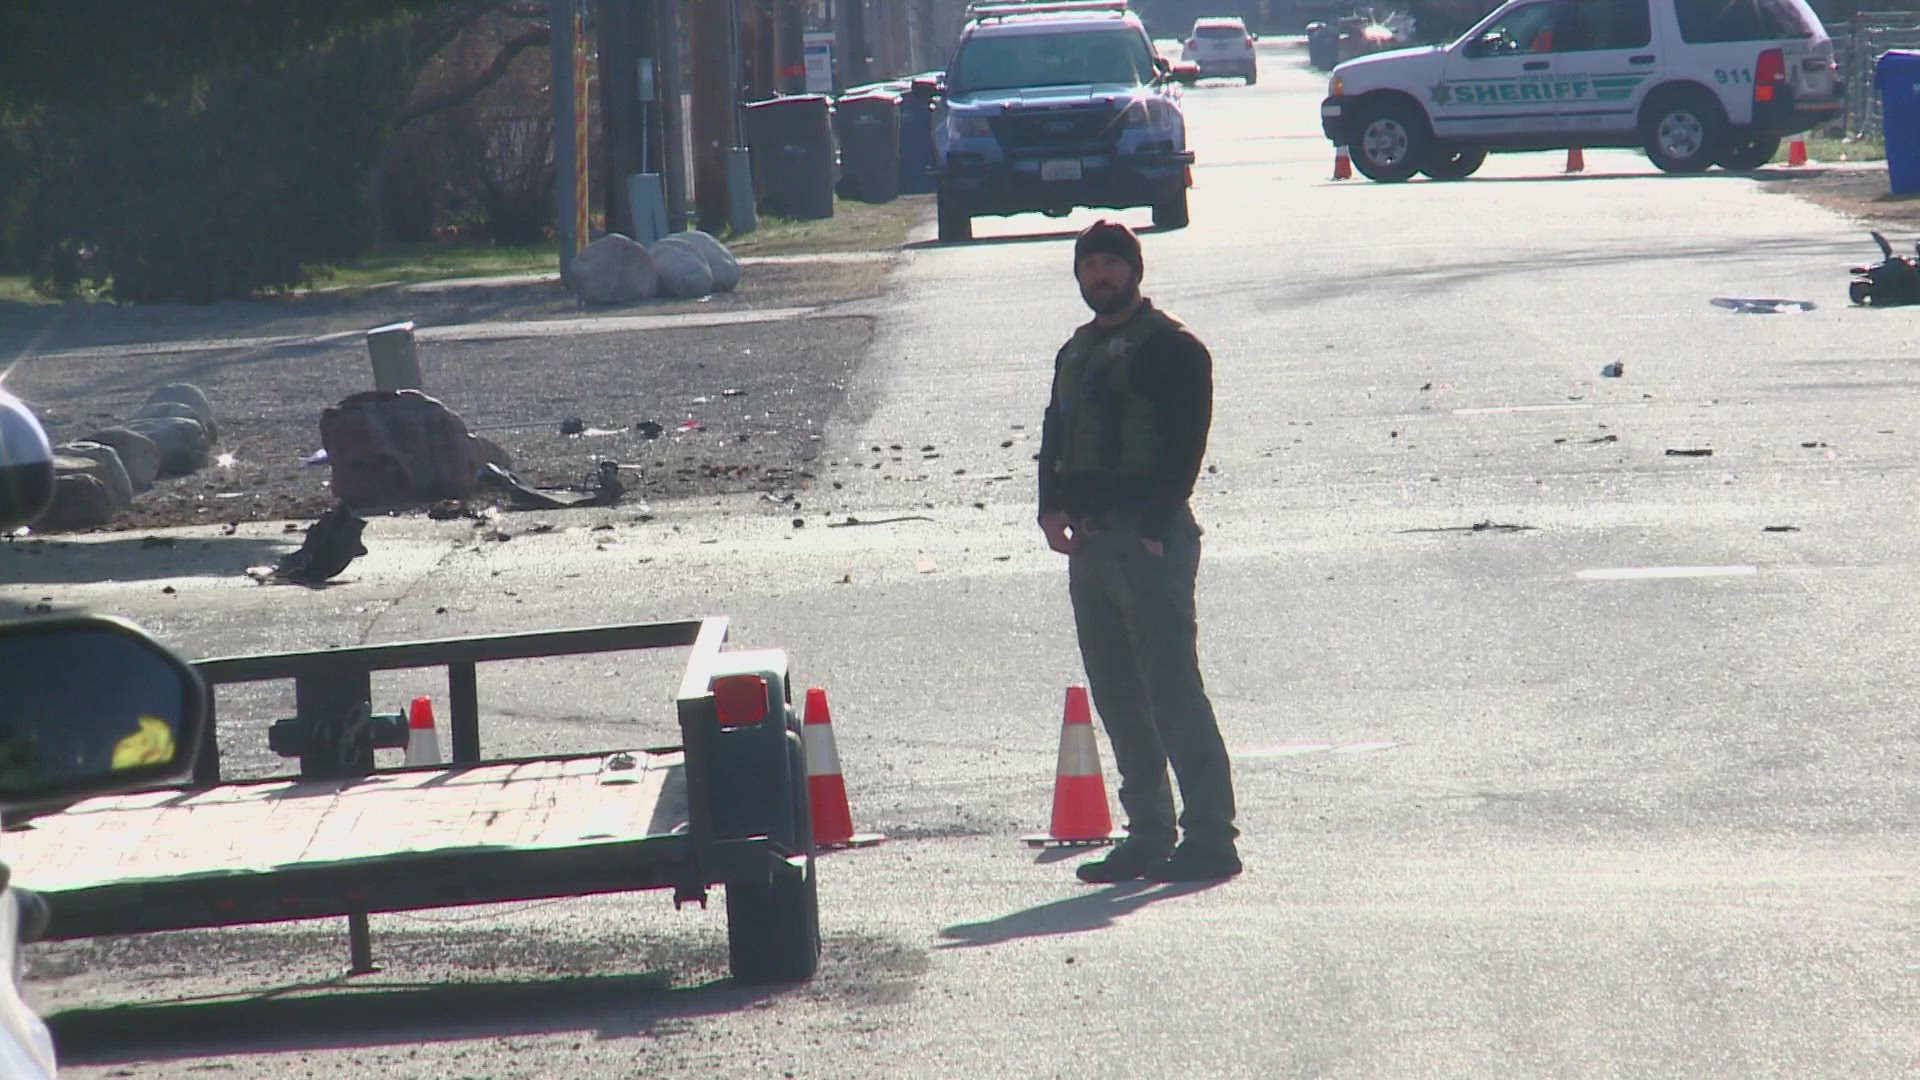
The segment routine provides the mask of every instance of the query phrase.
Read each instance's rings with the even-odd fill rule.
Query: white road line
[[[1757,574],[1759,568],[1749,565],[1728,565],[1724,566],[1685,566],[1590,569],[1577,572],[1576,577],[1585,580],[1630,580],[1696,578],[1741,576]]]

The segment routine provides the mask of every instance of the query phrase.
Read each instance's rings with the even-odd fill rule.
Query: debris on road
[[[1714,453],[1712,448],[1699,447],[1685,447],[1681,448],[1666,448],[1665,455],[1671,457],[1711,457]]]
[[[576,436],[581,434],[585,431],[587,426],[584,420],[579,417],[568,417],[561,421],[559,428],[560,433],[564,436]]]
[[[367,523],[342,502],[307,529],[305,541],[299,549],[283,557],[272,567],[252,567],[246,572],[258,581],[278,580],[308,586],[320,586],[346,569],[352,561],[369,553],[361,540]]]
[[[652,440],[660,438],[664,432],[663,426],[657,422],[650,420],[642,420],[635,425],[635,430],[643,439]]]
[[[1622,362],[1617,361],[1607,364],[1601,371],[1602,377],[1611,378],[1619,378],[1623,376],[1624,372],[1624,366]]]
[[[1617,443],[1620,437],[1616,434],[1608,434],[1588,440],[1588,444],[1600,444]]]
[[[1797,532],[1801,531],[1800,527],[1788,525],[1771,525],[1763,527],[1763,532],[1774,533],[1780,533]]]
[[[1712,305],[1740,314],[1770,314],[1812,312],[1818,308],[1813,301],[1770,298],[1734,298],[1718,297],[1711,300]]]
[[[1464,533],[1537,531],[1538,527],[1514,524],[1500,523],[1488,519],[1466,526],[1433,527],[1399,530],[1402,534],[1437,533]]]

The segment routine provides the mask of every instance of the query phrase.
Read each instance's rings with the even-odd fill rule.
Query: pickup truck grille
[[[1006,112],[993,120],[995,134],[1003,149],[1009,153],[1042,151],[1092,149],[1111,149],[1117,142],[1121,127],[1119,114],[1109,106],[1086,108]]]

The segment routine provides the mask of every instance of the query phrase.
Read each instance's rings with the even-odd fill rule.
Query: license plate
[[[1082,180],[1082,164],[1078,161],[1044,161],[1041,166],[1041,174],[1043,182],[1070,182]]]

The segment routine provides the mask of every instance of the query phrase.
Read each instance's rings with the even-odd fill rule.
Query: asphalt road
[[[1914,625],[1912,312],[1849,310],[1843,272],[1865,241],[1846,221],[1739,177],[1661,178],[1635,153],[1589,152],[1586,178],[1561,179],[1559,154],[1498,158],[1468,184],[1333,184],[1316,114],[1322,83],[1298,53],[1271,46],[1258,88],[1205,85],[1188,95],[1199,166],[1190,230],[1146,237],[1149,292],[1211,343],[1218,363],[1216,428],[1196,511],[1210,532],[1201,581],[1202,655],[1235,762],[1248,873],[1212,889],[1089,888],[1017,838],[1046,824],[1063,689],[1078,678],[1062,566],[1032,528],[1031,458],[1053,350],[1083,315],[1069,277],[1070,231],[1091,218],[981,221],[974,246],[917,248],[903,264],[816,484],[794,508],[741,498],[554,517],[555,531],[489,544],[464,523],[376,521],[367,558],[327,591],[260,588],[231,575],[141,571],[134,551],[50,555],[40,583],[0,588],[132,615],[194,655],[715,613],[734,617],[736,644],[786,647],[803,682],[827,687],[857,824],[891,841],[823,859],[824,972],[807,988],[758,994],[726,985],[721,911],[673,913],[664,894],[374,920],[381,976],[264,1001],[266,991],[334,977],[346,962],[343,927],[290,927],[36,948],[32,993],[52,1010],[138,1001],[147,1007],[84,1019],[66,1052],[75,1077],[746,1077],[1897,1077],[1920,1061],[1920,952],[1915,941]],[[488,751],[559,750],[670,738],[668,665],[603,659],[530,665],[482,681]],[[217,543],[200,558],[229,560],[286,545],[275,527],[249,526]],[[1736,315],[1714,297],[1812,299],[1808,314]],[[276,703],[244,698],[225,735],[243,749]]]

